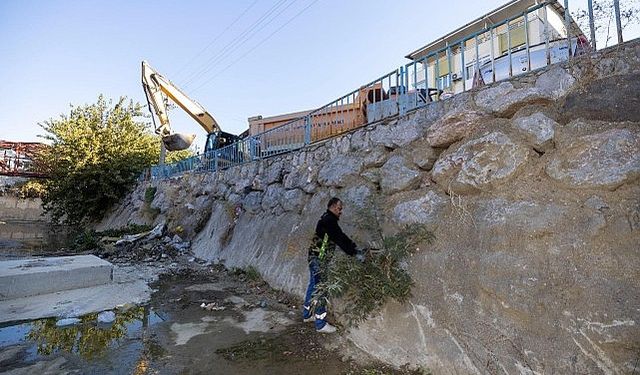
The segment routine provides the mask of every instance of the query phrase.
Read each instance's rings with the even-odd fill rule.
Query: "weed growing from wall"
[[[155,197],[157,191],[157,187],[147,187],[145,190],[143,207],[142,208],[142,213],[150,216],[153,221],[160,213],[160,209],[157,207],[152,207],[152,203]]]
[[[150,205],[155,197],[156,191],[157,193],[157,188],[152,186],[151,187],[147,187],[145,190],[144,199],[144,203]]]

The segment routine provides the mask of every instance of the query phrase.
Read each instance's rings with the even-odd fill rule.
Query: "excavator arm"
[[[155,132],[160,135],[166,148],[171,151],[186,149],[190,146],[196,135],[173,134],[171,129],[167,111],[167,107],[169,99],[180,107],[205,129],[208,134],[220,132],[220,128],[213,116],[206,111],[199,103],[189,97],[170,81],[155,70],[145,61],[142,61],[142,83],[150,110],[155,114],[159,122],[159,124],[154,120]]]

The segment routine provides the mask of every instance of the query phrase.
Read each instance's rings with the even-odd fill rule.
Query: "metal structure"
[[[8,176],[27,177],[45,177],[44,171],[33,162],[33,157],[36,152],[43,147],[47,147],[44,144],[35,142],[15,142],[0,140],[0,175]]]
[[[168,111],[169,99],[181,108],[197,122],[198,122],[207,133],[207,140],[205,146],[205,152],[236,142],[240,137],[222,131],[213,116],[199,103],[189,97],[174,84],[151,67],[147,62],[142,61],[142,84],[155,127],[155,132],[162,137],[160,160],[160,164],[164,164],[166,150],[172,151],[188,149],[196,135],[188,134],[173,133],[169,122]],[[158,117],[159,125],[155,122]]]
[[[566,61],[595,49],[597,33],[593,20],[593,1],[588,2],[590,41],[570,16],[568,0],[562,4],[557,0],[537,1],[521,13],[503,20],[481,30],[467,35],[401,67],[305,115],[282,125],[259,134],[251,135],[230,145],[172,164],[153,167],[140,178],[166,178],[189,171],[214,171],[292,151],[335,136],[359,127],[397,115],[401,116],[435,101],[445,99],[457,93],[539,69],[555,63]],[[620,25],[619,0],[614,0],[616,25]],[[540,40],[533,43],[533,26],[538,30]],[[489,49],[490,53],[484,59],[480,52],[481,48]],[[622,29],[618,26],[618,43],[622,43]],[[495,50],[496,44],[503,44],[504,51]],[[455,71],[454,67],[461,67],[460,71]]]

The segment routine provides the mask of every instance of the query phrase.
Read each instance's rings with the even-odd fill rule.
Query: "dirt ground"
[[[255,270],[227,270],[222,266],[203,263],[193,259],[187,251],[166,256],[158,255],[140,260],[133,248],[129,247],[132,256],[113,255],[105,257],[120,267],[133,267],[146,277],[154,273],[159,278],[151,284],[155,291],[146,306],[123,306],[115,311],[115,322],[106,325],[99,322],[95,313],[80,318],[80,324],[58,327],[56,318],[0,325],[0,374],[27,374],[40,373],[63,374],[346,374],[353,375],[400,374],[427,374],[423,369],[395,369],[375,361],[342,337],[340,333],[328,335],[315,332],[312,323],[302,323],[300,316],[300,302],[298,298],[270,288]]]
[[[339,335],[325,335],[316,333],[312,323],[300,322],[299,305],[297,299],[283,292],[270,289],[254,271],[226,271],[222,266],[205,267],[198,272],[191,270],[181,270],[175,274],[162,277],[158,283],[159,289],[154,295],[151,304],[156,310],[161,310],[175,317],[188,318],[189,322],[208,320],[212,315],[220,322],[231,322],[244,330],[244,334],[234,334],[233,329],[224,334],[225,340],[212,332],[193,337],[194,345],[187,344],[189,353],[185,353],[182,348],[172,347],[165,356],[154,361],[150,367],[160,371],[172,367],[181,372],[185,370],[189,373],[207,372],[215,368],[223,373],[248,374],[304,373],[309,374],[397,374],[420,373],[406,370],[394,370],[367,357]],[[225,309],[211,312],[201,307],[202,303]],[[218,326],[220,334],[225,332],[225,326]],[[196,347],[204,350],[198,356]],[[174,361],[179,352],[180,360]],[[263,310],[265,314],[255,313]]]

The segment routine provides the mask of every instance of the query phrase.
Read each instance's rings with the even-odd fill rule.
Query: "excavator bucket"
[[[162,140],[165,146],[168,151],[175,151],[184,150],[190,147],[194,140],[196,136],[195,134],[185,134],[175,133],[170,135],[162,137]]]

